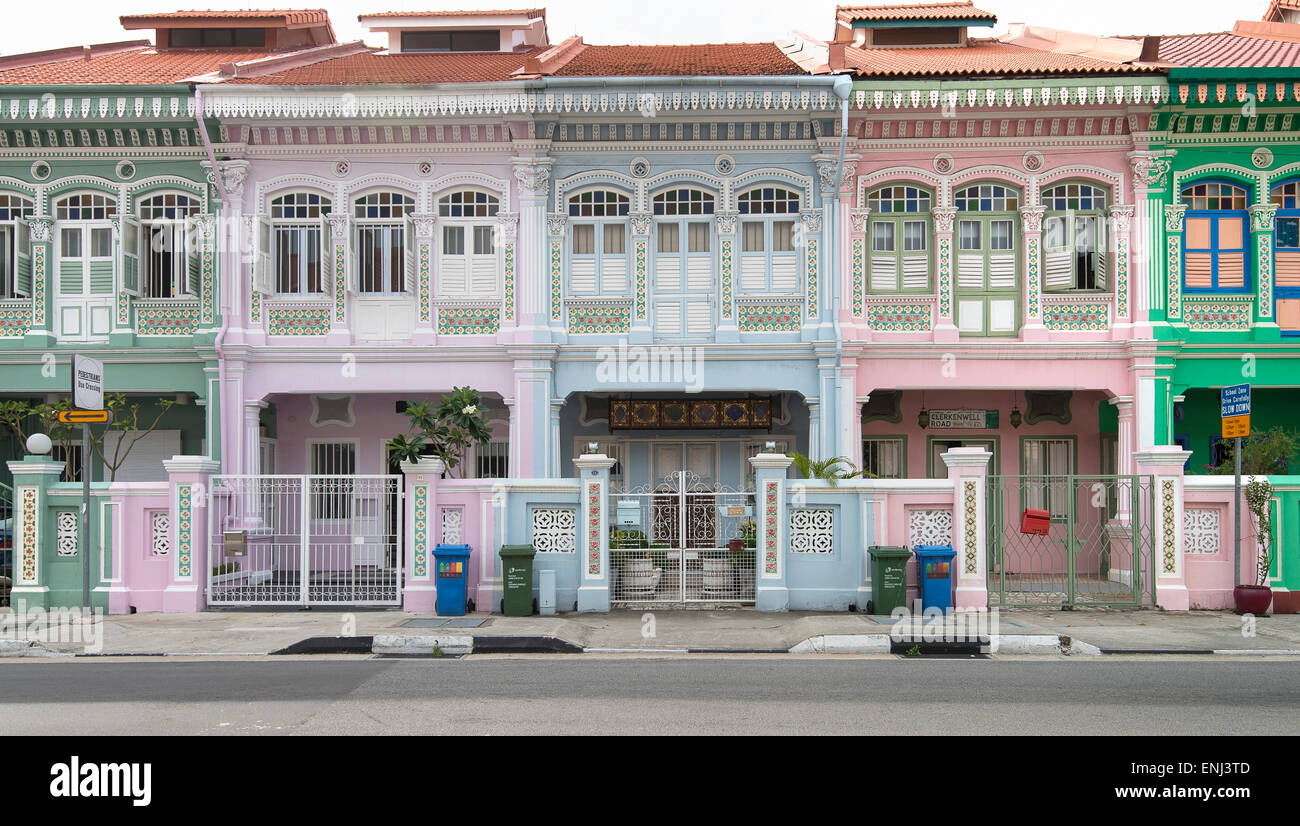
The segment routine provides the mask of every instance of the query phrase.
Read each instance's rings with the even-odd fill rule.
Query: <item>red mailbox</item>
[[[1041,536],[1049,535],[1051,521],[1049,512],[1044,510],[1026,509],[1022,515],[1020,531],[1023,534]]]

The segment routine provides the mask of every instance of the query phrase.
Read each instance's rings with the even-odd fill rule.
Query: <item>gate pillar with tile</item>
[[[436,581],[432,553],[437,543],[434,526],[437,509],[438,484],[446,466],[439,458],[427,457],[413,463],[402,462],[401,467],[404,476],[405,504],[403,513],[405,521],[405,583],[402,595],[403,610],[413,612],[432,612],[436,610]],[[491,549],[479,549],[485,553]]]
[[[1156,580],[1156,604],[1163,609],[1185,611],[1190,609],[1190,596],[1186,581],[1183,532],[1184,524],[1184,467],[1191,453],[1176,446],[1157,446],[1149,449],[1135,452],[1134,457],[1137,473],[1155,476],[1154,512],[1151,516],[1154,540]]]
[[[758,581],[755,598],[757,610],[768,612],[784,612],[789,610],[789,591],[785,556],[787,543],[786,533],[785,480],[793,459],[787,455],[763,453],[752,457],[749,461],[755,472]]]
[[[955,552],[956,584],[954,606],[959,609],[978,609],[988,607],[986,499],[986,479],[992,453],[982,447],[951,448],[941,456],[954,484],[952,540]]]
[[[206,604],[205,589],[209,581],[209,546],[208,513],[212,497],[212,479],[219,469],[219,463],[206,457],[194,456],[177,456],[163,462],[169,478],[170,522],[172,556],[170,581],[163,593],[163,611],[183,613],[203,610]]]
[[[578,526],[581,570],[577,599],[579,613],[608,612],[611,606],[609,552],[609,517],[607,503],[610,470],[617,461],[602,454],[587,454],[573,460],[580,479],[580,507],[581,521]]]

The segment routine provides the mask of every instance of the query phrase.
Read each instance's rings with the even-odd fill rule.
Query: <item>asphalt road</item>
[[[1300,662],[1180,658],[1029,661],[984,661],[761,657],[629,659],[582,655],[421,660],[304,658],[242,661],[12,661],[0,664],[0,733],[33,735],[208,734],[761,734],[970,735],[1300,734]]]

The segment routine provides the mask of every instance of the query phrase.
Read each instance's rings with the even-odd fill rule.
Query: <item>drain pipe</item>
[[[227,194],[224,183],[204,120],[201,84],[196,84],[194,101],[197,130],[212,169],[213,178],[221,198],[221,219],[225,220],[225,206],[227,202]],[[230,323],[230,305],[224,300],[220,304],[222,321],[214,342],[214,349],[217,360],[219,384],[218,401],[223,400],[227,385],[225,368],[224,339]],[[222,447],[221,452],[225,454],[226,448],[220,432],[222,417],[219,403],[213,413],[216,417],[217,441]],[[227,235],[219,224],[215,241],[217,245],[216,253],[223,256],[226,252],[223,241]],[[224,294],[228,286],[224,277],[216,280],[220,296]],[[220,455],[208,457],[220,462],[223,473],[227,469]],[[212,400],[208,398],[210,410]],[[215,440],[209,439],[209,446]],[[217,270],[221,271],[222,267],[218,265]]]
[[[854,79],[849,75],[840,75],[835,78],[832,89],[841,102],[841,136],[836,168],[837,172],[832,227],[833,250],[832,261],[833,272],[832,285],[832,322],[835,335],[836,359],[835,377],[836,397],[839,401],[839,408],[836,412],[837,429],[841,435],[851,426],[850,422],[842,420],[848,411],[852,411],[852,405],[846,405],[842,397],[844,390],[843,336],[839,316],[839,303],[841,294],[842,264],[842,254],[845,240],[842,236],[842,206],[839,195],[843,180],[849,122],[849,108]],[[838,441],[833,455],[844,455]]]

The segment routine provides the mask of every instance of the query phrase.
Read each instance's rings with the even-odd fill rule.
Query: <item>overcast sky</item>
[[[535,0],[548,8],[548,26],[553,42],[576,33],[595,44],[702,43],[771,41],[795,30],[824,39],[832,34],[835,0],[617,0]],[[1213,0],[981,0],[976,5],[999,16],[998,33],[1010,22],[1023,22],[1096,34],[1196,33],[1229,30],[1236,18],[1260,20],[1269,0],[1240,0],[1234,4]],[[273,8],[321,6],[320,0],[295,3],[282,0],[107,0],[4,0],[3,25],[0,29],[0,55],[151,36],[152,32],[123,32],[118,15],[195,8]],[[367,36],[357,22],[357,14],[384,11],[516,7],[529,4],[521,0],[372,0],[326,3],[338,38],[347,41]],[[380,45],[383,37],[369,36],[369,43]],[[976,36],[991,32],[979,29]]]

